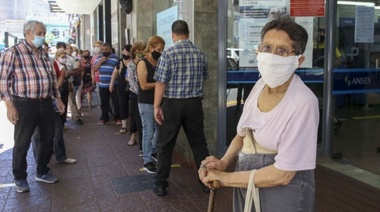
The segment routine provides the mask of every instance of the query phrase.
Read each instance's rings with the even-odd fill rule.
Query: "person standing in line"
[[[86,110],[82,108],[82,93],[83,83],[84,71],[81,60],[83,52],[80,50],[76,44],[71,44],[72,50],[71,56],[75,59],[76,63],[80,68],[80,73],[76,78],[77,82],[78,80],[80,85],[76,86],[75,93],[75,101],[79,112],[80,111],[86,111]],[[79,77],[79,81],[78,79]]]
[[[82,95],[85,94],[87,95],[88,109],[92,108],[92,91],[94,90],[94,86],[92,82],[91,75],[91,67],[92,65],[90,51],[88,50],[84,50],[82,56],[81,60],[83,69],[84,71],[83,84]]]
[[[170,173],[170,169],[172,161],[172,154],[180,128],[182,126],[192,150],[195,160],[195,164],[198,170],[203,159],[209,155],[204,130],[204,117],[202,104],[203,90],[203,83],[208,77],[207,61],[204,53],[189,40],[189,31],[187,23],[181,20],[177,20],[172,25],[172,37],[174,45],[163,52],[159,60],[155,74],[156,85],[154,101],[154,118],[160,126],[160,134],[157,142],[158,154],[158,160],[157,171],[155,175],[155,182],[154,193],[159,196],[165,196],[167,193],[165,188],[169,185],[167,181]],[[208,188],[201,184],[203,191],[208,192]]]
[[[71,158],[67,157],[65,143],[63,135],[63,130],[61,122],[60,113],[57,109],[56,105],[56,101],[54,98],[53,103],[56,112],[55,125],[54,136],[53,140],[55,160],[59,163],[63,163],[70,164],[76,163],[76,159]],[[65,66],[66,58],[66,52],[62,50],[56,51],[54,62],[53,60],[53,65],[57,78],[57,83],[60,90],[65,86],[65,90],[68,90],[68,83],[66,78],[65,80],[66,70]],[[39,129],[38,125],[32,136],[32,143],[33,153],[36,163],[38,160],[38,153],[40,146],[40,140]],[[61,94],[62,96],[62,91]]]
[[[14,143],[12,165],[15,187],[17,192],[28,192],[30,189],[27,180],[27,162],[26,157],[31,141],[31,137],[37,126],[40,130],[40,147],[38,151],[37,170],[35,178],[36,182],[53,183],[59,182],[57,178],[49,172],[48,164],[52,155],[53,145],[55,114],[53,103],[53,98],[57,98],[57,104],[58,110],[62,113],[64,110],[64,106],[61,100],[58,88],[56,75],[48,55],[42,47],[45,40],[46,28],[43,23],[35,20],[30,20],[24,24],[24,34],[25,40],[8,49],[0,60],[0,97],[5,103],[7,110],[7,117],[10,122],[15,125],[14,136]]]
[[[78,109],[77,108],[76,103],[71,106],[73,107],[70,107],[70,94],[73,98],[74,87],[70,81],[71,81],[70,77],[80,74],[80,70],[78,68],[74,68],[74,66],[75,60],[74,60],[69,56],[67,55],[71,54],[71,46],[63,42],[58,42],[56,46],[57,50],[57,51],[62,50],[66,52],[66,71],[67,69],[66,76],[65,76],[69,82],[68,98],[67,103],[65,100],[64,102],[66,107],[65,108],[65,113],[61,115],[62,125],[65,129],[65,123],[67,119],[67,112],[70,108],[71,110],[71,115],[73,119],[77,125],[81,125],[84,123],[83,122],[80,118],[81,116]],[[61,94],[63,92],[62,88],[61,90]],[[72,94],[69,93],[71,92]]]
[[[61,114],[60,113],[61,124],[63,128],[65,128],[65,124],[67,120],[68,101],[69,91],[69,75],[67,68],[65,63],[65,70],[64,82],[65,82],[61,87],[60,85],[59,89],[61,96],[62,102],[63,102],[65,107],[65,111]],[[65,57],[66,55],[66,44],[63,42],[57,42],[56,46],[57,50],[56,53],[61,51],[65,53]],[[66,64],[66,59],[65,62]]]
[[[61,125],[63,128],[67,118],[67,110],[69,94],[69,78],[67,73],[68,71],[66,67],[66,58],[67,60],[66,54],[67,56],[66,51],[60,48],[55,54],[55,58],[53,62],[53,67],[55,70],[57,77],[59,90],[61,97],[61,99],[65,107],[65,109],[64,113],[59,114],[61,122]]]
[[[127,65],[127,73],[128,81],[130,86],[129,90],[130,90],[129,94],[130,106],[130,130],[131,136],[128,145],[133,146],[136,142],[136,132],[139,132],[138,136],[140,140],[139,145],[139,156],[143,156],[142,151],[142,126],[140,114],[139,114],[137,98],[139,86],[138,85],[136,65],[144,56],[143,52],[146,47],[146,43],[140,41],[136,41],[133,45],[130,52],[132,57],[132,61]]]
[[[111,45],[108,43],[104,43],[102,46],[102,56],[99,56],[92,67],[92,82],[95,83],[95,72],[99,70],[99,90],[101,105],[101,116],[97,125],[101,126],[105,124],[105,123],[109,121],[109,114],[108,114],[110,106],[110,96],[115,108],[114,114],[114,118],[117,124],[120,122],[119,116],[119,112],[117,96],[116,92],[111,93],[109,88],[111,81],[112,74],[114,69],[118,63],[119,59],[116,55],[112,53]]]
[[[68,70],[70,74],[71,80],[70,86],[71,86],[69,94],[69,102],[68,109],[71,109],[71,117],[75,122],[75,124],[79,125],[83,125],[83,120],[82,122],[80,110],[76,101],[76,94],[81,85],[81,80],[83,76],[83,70],[80,62],[76,57],[72,56],[73,51],[73,47],[69,44],[66,44],[66,51],[67,53],[66,58],[67,56],[66,65]]]
[[[92,53],[91,64],[93,66],[98,58],[102,56],[101,48],[103,44],[103,42],[101,41],[95,41],[93,45]],[[94,87],[96,88],[96,92],[99,100],[100,101],[99,84],[100,79],[99,78],[99,71],[97,70],[94,75],[95,79],[95,83],[93,82]],[[92,78],[92,75],[91,76]]]
[[[158,126],[154,118],[154,110],[153,106],[154,100],[155,81],[153,78],[158,59],[160,57],[165,45],[165,41],[159,36],[155,35],[150,38],[144,52],[146,56],[138,62],[137,67],[137,75],[139,88],[138,93],[138,105],[141,119],[142,123],[142,129],[143,135],[142,139],[143,153],[144,167],[143,169],[149,173],[155,173],[156,169],[156,165],[152,162],[156,157],[156,146],[158,134]]]
[[[127,64],[131,61],[131,57],[130,53],[131,45],[125,45],[122,50],[122,58],[120,59],[113,72],[109,89],[111,93],[114,92],[114,87],[115,79],[118,83],[117,87],[116,85],[117,90],[116,90],[118,98],[119,103],[120,117],[122,126],[119,132],[119,133],[124,134],[127,132],[127,120],[129,116],[129,87],[128,83]]]

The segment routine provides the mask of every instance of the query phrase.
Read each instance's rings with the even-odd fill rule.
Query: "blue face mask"
[[[44,43],[45,41],[45,37],[41,36],[39,36],[35,35],[33,40],[32,41],[32,42],[36,48],[37,48],[41,47]]]

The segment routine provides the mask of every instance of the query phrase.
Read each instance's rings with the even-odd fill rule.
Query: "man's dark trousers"
[[[13,160],[12,167],[15,180],[27,179],[27,161],[26,159],[28,150],[30,146],[32,134],[37,126],[40,130],[40,147],[38,151],[37,170],[37,175],[45,175],[50,170],[47,166],[50,160],[52,154],[55,120],[55,112],[53,106],[52,99],[50,98],[38,100],[30,100],[22,98],[24,100],[14,100],[14,104],[19,114],[19,119],[15,126],[14,137]]]
[[[204,126],[203,122],[204,118],[201,98],[177,99],[165,99],[163,101],[162,108],[164,115],[164,119],[163,123],[160,127],[159,136],[157,143],[158,151],[158,157],[157,170],[155,175],[156,185],[159,186],[168,186],[167,180],[170,174],[170,170],[172,161],[172,154],[180,128],[182,126],[192,150],[197,170],[199,169],[202,160],[204,160],[209,154],[204,132]]]
[[[67,159],[65,146],[63,134],[63,129],[61,124],[60,115],[59,113],[55,113],[55,126],[53,142],[55,158],[56,161],[63,161]],[[37,161],[37,157],[39,148],[40,148],[39,144],[40,144],[39,128],[37,127],[34,132],[32,136],[32,147],[35,160],[36,161]]]
[[[113,114],[114,112],[114,117],[115,121],[120,119],[119,104],[117,94],[117,86],[115,85],[112,93],[110,92],[108,87],[106,88],[99,87],[99,92],[101,104],[101,110],[102,112],[101,117],[100,119],[106,122],[110,121],[109,120],[109,114],[108,116],[110,105],[110,97],[112,100],[113,105],[114,103],[114,109]]]

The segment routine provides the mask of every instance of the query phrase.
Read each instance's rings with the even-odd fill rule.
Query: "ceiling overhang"
[[[56,2],[61,9],[66,13],[71,14],[89,14],[93,13],[101,1],[102,0],[56,0]]]
[[[47,2],[49,3],[50,11],[50,12],[55,13],[64,13],[64,11],[60,8],[56,2],[56,0],[50,0]]]

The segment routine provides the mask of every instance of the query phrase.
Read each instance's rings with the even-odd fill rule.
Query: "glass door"
[[[332,156],[338,159],[344,159],[344,161],[373,173],[380,175],[380,168],[379,164],[380,158],[380,73],[379,65],[380,61],[380,27],[379,20],[380,8],[375,5],[375,1],[368,1],[364,2],[354,1],[338,1],[337,10],[337,46],[340,52],[339,64],[334,71],[334,78],[333,93],[335,104],[335,115],[333,119]]]
[[[259,79],[259,73],[257,69],[256,50],[261,41],[261,31],[263,27],[271,18],[273,12],[285,12],[291,15],[297,23],[301,25],[307,30],[309,37],[305,53],[304,53],[306,60],[296,72],[304,82],[318,97],[320,104],[321,116],[322,114],[323,102],[324,65],[325,61],[324,56],[324,41],[326,21],[324,16],[325,4],[323,1],[317,1],[317,6],[311,3],[303,4],[301,9],[293,5],[291,0],[266,0],[258,1],[234,0],[228,2],[227,14],[228,16],[227,27],[226,52],[227,52],[225,60],[227,61],[226,70],[226,137],[226,147],[236,134],[236,127],[240,117],[245,101],[257,80]],[[322,147],[322,115],[321,117],[318,139],[319,146]],[[316,11],[316,14],[309,14],[297,15],[296,13],[303,13],[302,9]]]

